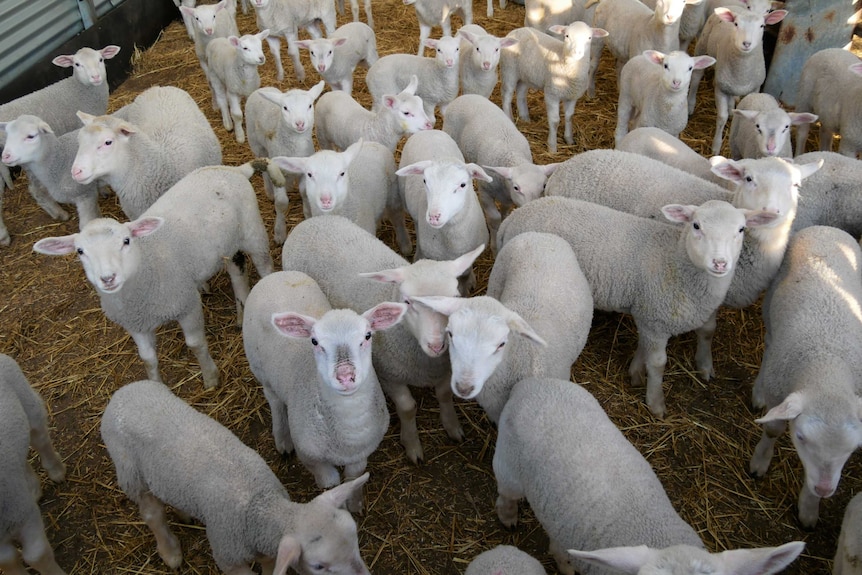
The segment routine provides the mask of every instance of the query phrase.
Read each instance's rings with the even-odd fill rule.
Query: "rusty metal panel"
[[[791,108],[795,105],[798,82],[802,67],[810,55],[820,50],[828,48],[844,47],[851,40],[855,21],[854,15],[855,11],[852,0],[786,0],[784,8],[790,12],[781,23],[776,45],[763,91],[769,93]]]

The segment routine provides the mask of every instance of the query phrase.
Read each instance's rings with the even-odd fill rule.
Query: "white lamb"
[[[646,401],[651,413],[662,418],[666,411],[662,387],[667,342],[669,337],[702,327],[724,301],[735,271],[742,246],[745,228],[769,224],[776,218],[774,213],[738,209],[723,201],[710,200],[700,206],[672,204],[662,207],[662,213],[667,219],[684,225],[670,226],[588,202],[560,197],[546,197],[521,207],[502,223],[497,236],[501,246],[518,234],[530,231],[543,231],[557,234],[569,241],[590,284],[596,309],[632,314],[638,330],[638,346],[629,368],[633,385],[641,386],[646,378]]]
[[[215,100],[221,112],[223,125],[227,131],[234,131],[237,143],[245,143],[245,134],[243,128],[242,106],[240,100],[249,96],[260,87],[260,79],[258,67],[265,62],[261,41],[269,35],[269,30],[264,30],[258,34],[239,37],[232,35],[227,38],[215,38],[207,47],[207,56],[210,80]]]
[[[440,26],[444,36],[452,36],[451,16],[456,13],[460,15],[463,25],[472,25],[472,0],[403,0],[403,5],[414,5],[420,29],[420,33],[417,56],[422,56],[425,47],[434,47],[426,43],[433,27]]]
[[[791,145],[790,126],[814,123],[818,119],[817,115],[805,112],[799,113],[784,111],[774,97],[769,94],[756,92],[748,95],[740,100],[733,112],[729,137],[730,152],[733,159],[773,156],[789,158],[793,156]]]
[[[94,114],[104,114],[107,109],[109,88],[104,60],[113,58],[120,50],[119,46],[109,45],[99,50],[83,47],[74,54],[57,56],[51,62],[58,67],[70,67],[74,70],[71,76],[34,92],[0,105],[0,121],[11,121],[25,114],[37,115],[49,124],[58,136],[80,128],[80,123],[76,115],[78,111]],[[29,192],[40,206],[55,220],[68,221],[69,214],[49,196],[46,190],[30,181]],[[13,183],[8,169],[4,164],[0,167],[0,246],[8,246],[12,241],[2,216],[2,201],[6,186],[11,189]],[[0,131],[0,148],[5,144],[5,134]]]
[[[455,35],[461,38],[460,77],[461,94],[477,94],[489,99],[498,81],[498,66],[502,49],[516,44],[517,40],[509,37],[501,38],[488,34],[482,27],[474,24],[462,26]]]
[[[400,205],[412,218],[416,234],[414,261],[424,258],[436,260],[451,260],[462,254],[488,245],[489,235],[482,208],[472,185],[473,178],[491,182],[491,178],[478,164],[465,162],[456,142],[446,132],[430,130],[417,133],[410,137],[403,147],[398,172]],[[471,267],[468,274],[461,278],[459,286],[461,295],[468,295],[476,285],[475,276]]]
[[[571,248],[564,239],[550,234],[524,233],[509,241],[496,258],[488,284],[487,296],[469,298],[423,297],[414,299],[449,317],[447,332],[452,370],[451,388],[454,394],[463,399],[476,399],[493,423],[497,423],[513,386],[527,376],[565,378],[570,376],[572,366],[585,345],[593,317],[593,303],[590,287]]]
[[[62,203],[72,203],[76,205],[79,221],[79,226],[83,227],[87,222],[101,215],[98,203],[98,191],[96,183],[81,185],[72,178],[71,169],[78,147],[78,138],[77,131],[68,132],[58,137],[47,123],[37,116],[23,115],[10,122],[0,122],[0,132],[6,135],[6,143],[2,151],[2,161],[4,165],[23,167],[30,178],[35,180],[46,189],[52,200]]]
[[[496,508],[499,519],[506,526],[514,526],[518,519],[518,499],[525,498],[550,538],[550,549],[561,572],[570,575],[654,574],[768,575],[779,572],[798,556],[805,544],[797,541],[773,548],[729,550],[717,553],[708,552],[694,529],[678,515],[652,467],[619,430],[592,395],[579,385],[569,381],[540,378],[530,378],[516,384],[501,418],[493,461],[498,493]]]
[[[564,137],[567,144],[573,144],[572,119],[577,101],[588,88],[591,45],[593,40],[607,36],[606,30],[591,27],[582,22],[575,22],[565,26],[557,25],[550,27],[550,31],[563,36],[563,41],[531,28],[518,28],[506,35],[519,41],[515,46],[504,49],[501,58],[501,88],[502,108],[508,117],[512,119],[512,100],[517,92],[518,115],[521,120],[530,121],[526,97],[528,88],[543,90],[549,126],[548,149],[555,154],[557,150],[557,133],[560,121],[559,107],[562,101],[564,108]]]
[[[434,120],[426,114],[421,97],[417,96],[418,78],[414,74],[403,91],[382,95],[380,109],[371,111],[367,110],[347,93],[339,91],[330,92],[323,95],[315,108],[317,119],[316,131],[318,142],[323,149],[345,149],[360,139],[378,142],[386,146],[394,153],[399,142],[403,136],[434,128]]]
[[[35,251],[49,255],[63,255],[77,252],[87,277],[100,296],[101,306],[107,317],[127,330],[135,342],[150,379],[160,381],[156,348],[156,328],[174,319],[180,323],[187,344],[201,365],[205,387],[212,388],[218,384],[218,370],[208,351],[199,288],[224,265],[230,273],[240,323],[249,287],[241,252],[249,253],[261,278],[272,272],[272,265],[266,233],[258,208],[254,190],[248,180],[254,172],[248,164],[238,168],[220,166],[197,169],[173,186],[138,219],[125,224],[106,217],[92,220],[77,234],[40,240],[34,246]]]
[[[478,188],[480,202],[488,225],[491,250],[496,250],[496,234],[501,220],[513,209],[543,195],[547,179],[559,164],[554,163],[541,166],[534,164],[529,142],[502,110],[486,98],[475,95],[462,95],[452,102],[444,115],[443,131],[450,135],[464,155],[465,160],[483,166],[494,179],[490,182],[479,181]]]
[[[325,492],[304,504],[291,501],[282,483],[256,451],[248,447],[217,421],[195,410],[161,383],[145,380],[125,385],[114,393],[102,417],[101,436],[117,471],[117,484],[139,507],[143,518],[155,537],[159,555],[169,568],[178,569],[182,563],[180,543],[168,526],[165,505],[169,505],[184,515],[196,518],[204,524],[215,562],[223,573],[252,573],[251,562],[259,562],[267,573],[285,575],[289,567],[306,574],[312,567],[323,565],[332,572],[369,575],[358,548],[356,523],[342,505],[369,479],[367,474]]]
[[[337,467],[344,467],[345,481],[357,478],[365,472],[368,456],[376,450],[389,426],[389,416],[384,396],[372,364],[372,335],[400,323],[408,305],[402,303],[383,302],[362,314],[346,309],[333,309],[315,281],[302,272],[284,271],[271,274],[256,284],[249,295],[243,327],[243,341],[250,368],[261,385],[271,409],[273,434],[277,451],[285,455],[295,450],[299,459],[313,475],[319,488],[331,488],[342,482]],[[362,491],[360,487],[348,501],[348,508],[355,513],[362,511]]]
[[[720,155],[722,146],[724,128],[736,98],[758,91],[766,76],[765,62],[762,46],[762,38],[765,25],[778,24],[787,14],[787,10],[775,10],[765,15],[753,12],[741,7],[716,8],[714,14],[709,17],[695,48],[695,56],[707,54],[716,59],[715,72],[713,80],[715,95],[716,115],[716,129],[712,146],[712,155]],[[689,115],[694,112],[698,88],[704,70],[694,70],[692,76],[689,93]]]
[[[39,479],[28,461],[30,445],[36,450],[43,466],[53,482],[62,482],[65,478],[65,466],[50,439],[44,401],[31,386],[15,360],[4,354],[0,354],[0,435],[4,439],[0,444],[0,465],[3,471],[0,481],[0,508],[4,509],[0,517],[0,568],[9,575],[28,573],[19,558],[15,542],[21,544],[23,561],[43,575],[66,575],[55,560],[53,551],[46,536],[40,510],[37,502],[42,493]]]
[[[344,218],[336,216],[323,216],[304,220],[293,228],[282,249],[282,269],[303,271],[315,279],[333,306],[361,312],[385,301],[401,301],[408,304],[408,309],[401,324],[378,335],[373,356],[373,364],[384,391],[394,404],[400,423],[400,438],[409,460],[414,463],[425,459],[416,424],[416,404],[408,386],[433,387],[440,407],[440,420],[449,437],[457,442],[463,440],[463,432],[454,408],[449,380],[451,374],[445,335],[446,318],[414,300],[416,296],[458,296],[458,277],[465,273],[482,250],[477,249],[451,261],[421,260],[410,264],[380,240]]]
[[[798,211],[791,231],[795,232],[811,225],[826,225],[840,228],[856,238],[862,236],[862,188],[859,184],[862,179],[862,161],[834,152],[810,152],[795,158],[796,163],[824,162],[823,168],[806,181],[803,191],[800,195]]]
[[[283,93],[274,87],[265,87],[253,92],[246,101],[246,121],[249,145],[253,153],[258,157],[290,156],[295,157],[308,157],[314,152],[314,144],[312,136],[315,120],[315,109],[314,105],[324,88],[325,82],[321,81],[309,90],[291,89]],[[269,173],[263,173],[266,195],[275,202],[276,218],[273,235],[276,243],[282,244],[287,234],[285,216],[289,205],[288,190],[293,190],[296,186],[298,179],[292,174],[275,183]]]
[[[373,29],[374,25],[371,0],[364,0],[364,9],[366,16],[368,26]],[[350,3],[353,22],[359,22],[359,4],[358,0],[350,0]],[[338,13],[343,15],[344,11],[344,0],[337,0],[336,2]]]
[[[188,18],[193,24],[195,52],[205,76],[211,83],[207,52],[209,43],[216,38],[226,38],[232,35],[238,36],[239,32],[235,17],[235,10],[232,14],[227,0],[222,0],[214,4],[203,4],[196,6],[187,6],[183,5],[179,7],[184,19]],[[216,103],[214,98],[214,108]]]
[[[754,407],[767,409],[767,413],[755,421],[763,425],[763,434],[750,461],[750,473],[761,477],[767,472],[777,439],[789,425],[791,438],[804,468],[804,482],[798,498],[799,521],[805,528],[813,528],[818,521],[820,499],[834,494],[845,462],[862,443],[862,350],[859,346],[862,330],[858,315],[862,302],[862,254],[857,240],[845,232],[829,226],[811,226],[800,231],[791,238],[784,261],[764,300],[763,316],[766,333],[764,356],[751,394]]]
[[[696,40],[706,22],[708,15],[712,13],[709,0],[704,0],[698,3],[686,3],[679,21],[679,49],[684,52],[688,52],[688,48],[691,42]],[[656,0],[647,0],[643,3],[654,10],[656,4]],[[725,5],[732,3],[735,0],[719,0]]]
[[[862,80],[862,63],[854,53],[838,48],[818,51],[805,62],[799,81],[796,105],[796,112],[811,112],[818,114],[820,122],[820,151],[831,151],[833,136],[838,133],[841,137],[837,152],[856,159],[862,151]],[[797,128],[796,154],[805,153],[805,144],[808,136],[809,126],[804,124]]]
[[[259,30],[269,29],[270,34],[266,39],[276,65],[278,83],[285,79],[280,52],[280,36],[284,37],[287,43],[287,51],[292,60],[297,80],[302,83],[305,78],[305,71],[300,61],[299,49],[297,45],[299,28],[305,29],[312,38],[318,38],[322,35],[317,22],[322,22],[328,37],[336,30],[336,9],[334,0],[252,0]]]
[[[846,507],[840,533],[837,544],[836,554],[834,559],[832,575],[860,575],[862,571],[862,491],[853,497]]]
[[[654,50],[646,50],[642,54],[632,58],[623,66],[620,76],[619,98],[617,109],[618,116],[615,134],[615,140],[617,147],[630,128],[647,127],[657,127],[676,137],[684,130],[688,122],[688,90],[693,70],[705,68],[715,63],[715,59],[709,56],[692,57],[681,51],[674,51],[667,54]]]
[[[458,96],[459,86],[459,73],[460,39],[447,35],[438,40],[425,39],[423,44],[435,49],[435,57],[416,56],[409,54],[390,54],[382,57],[370,67],[366,75],[366,83],[374,101],[373,110],[380,110],[384,103],[383,99],[386,94],[395,94],[411,85],[413,75],[419,79],[414,93],[422,99],[426,115],[433,120],[438,105],[443,113],[447,105]]]
[[[525,552],[511,545],[500,545],[476,556],[467,567],[464,575],[501,575],[506,572],[520,575],[546,575],[544,568],[539,561]]]
[[[84,124],[78,134],[78,151],[72,166],[72,176],[79,184],[87,184],[98,179],[109,185],[117,195],[124,213],[131,219],[136,219],[167,190],[187,174],[199,167],[222,164],[221,145],[207,119],[188,93],[178,88],[157,86],[148,89],[136,97],[133,103],[124,108],[122,119],[117,115],[93,116],[81,113],[79,117]]]
[[[308,50],[312,66],[333,90],[340,90],[352,95],[354,69],[360,64],[367,68],[376,62],[378,58],[375,33],[370,26],[360,22],[351,22],[339,27],[327,38],[322,38],[296,41],[299,48]]]

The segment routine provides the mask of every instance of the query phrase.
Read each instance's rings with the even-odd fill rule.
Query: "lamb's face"
[[[813,417],[804,413],[791,421],[789,427],[793,443],[805,469],[805,483],[803,488],[818,499],[832,496],[837,488],[843,467],[850,456],[862,443],[862,423],[859,419],[859,409],[850,406],[843,414],[833,413],[830,418]]]
[[[132,125],[117,120],[107,115],[94,120],[79,130],[78,137],[79,148],[72,165],[72,176],[79,184],[88,184],[99,178],[122,172],[127,168],[122,150],[126,148],[128,140],[133,137],[136,130]]]
[[[700,206],[664,206],[663,211],[668,219],[683,223],[686,227],[683,231],[687,253],[693,265],[715,277],[731,276],[734,270],[741,250],[744,232],[746,227],[746,218],[742,211],[723,201],[710,201]]]
[[[371,368],[371,345],[373,331],[369,321],[350,310],[332,310],[326,314],[312,327],[310,339],[319,376],[339,395],[352,395],[365,380]]]
[[[449,316],[447,331],[452,368],[451,387],[454,394],[463,399],[474,399],[482,390],[485,384],[506,356],[510,330],[506,322],[501,315],[491,315],[482,313],[465,306]]]
[[[753,210],[764,210],[776,213],[780,216],[775,222],[785,221],[796,213],[802,174],[798,167],[782,159],[775,158],[741,160],[736,163],[740,168],[740,176],[738,180],[735,205],[741,208]]]
[[[23,115],[8,123],[0,123],[0,131],[6,132],[6,142],[0,157],[5,165],[12,166],[24,165],[41,159],[44,154],[42,143],[45,135],[52,132],[48,125],[37,117],[29,115]]]

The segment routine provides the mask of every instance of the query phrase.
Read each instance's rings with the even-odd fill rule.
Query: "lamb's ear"
[[[851,72],[857,75],[862,75],[862,63],[855,63],[851,65],[848,68]]]
[[[33,250],[39,253],[47,255],[65,255],[75,252],[75,246],[74,241],[77,234],[57,237],[50,237],[40,240],[33,245]]]
[[[125,224],[133,237],[143,237],[152,234],[164,225],[165,221],[162,217],[150,216],[146,216]]]
[[[296,157],[276,156],[271,158],[270,157],[271,162],[277,165],[278,167],[287,172],[303,174],[305,172],[307,157]]]
[[[538,335],[520,315],[515,312],[510,310],[509,316],[506,319],[507,325],[509,329],[535,344],[542,346],[547,346],[546,341]]]
[[[480,165],[473,163],[466,163],[465,167],[472,179],[481,180],[487,182],[492,182],[493,178],[484,171]]]
[[[805,400],[803,395],[798,392],[793,392],[786,397],[782,403],[772,408],[762,417],[755,420],[755,423],[761,424],[779,420],[784,421],[795,419],[802,411],[805,405]]]
[[[369,321],[372,331],[379,331],[392,327],[400,322],[408,308],[406,304],[402,303],[388,302],[383,302],[362,314],[364,318]]]
[[[342,46],[348,41],[348,37],[341,37],[343,38],[339,38],[332,40],[333,46],[338,47]]]
[[[415,296],[410,299],[414,302],[417,302],[429,308],[438,313],[449,316],[459,310],[462,306],[465,300],[465,298],[445,296]]]
[[[598,38],[603,38],[608,36],[609,32],[604,29],[595,27],[591,29],[593,37],[593,39]]]
[[[663,63],[666,55],[656,50],[646,50],[641,53],[645,57],[650,61],[658,65],[664,64]]]
[[[312,329],[317,320],[315,318],[292,312],[277,312],[272,314],[271,319],[272,324],[280,334],[289,337],[305,339],[311,337],[312,333]]]
[[[422,175],[427,168],[431,166],[434,162],[430,160],[424,160],[402,167],[396,171],[396,175],[400,176],[415,175]]]
[[[694,69],[703,69],[711,66],[716,63],[716,59],[710,56],[704,55],[693,58],[694,59],[693,65]]]
[[[718,7],[714,9],[714,12],[719,19],[725,22],[734,23],[736,19],[736,16],[733,11],[726,7]]]
[[[790,112],[788,115],[790,116],[792,125],[808,124],[813,123],[817,121],[819,117],[818,115],[806,112],[798,113],[794,112]],[[862,67],[859,68],[862,70]]]
[[[484,169],[494,172],[498,174],[507,180],[512,180],[512,167],[501,167],[487,166],[483,166]]]
[[[359,154],[361,150],[364,143],[364,139],[360,138],[357,142],[355,142],[349,146],[341,153],[347,161],[347,164],[350,165],[356,158]]]
[[[320,501],[338,508],[343,507],[347,500],[352,496],[354,492],[362,487],[368,480],[370,476],[368,471],[359,477],[341,484],[333,488],[326,491],[314,498],[314,501]]]
[[[411,95],[415,95],[416,90],[418,87],[419,80],[417,74],[412,74],[410,81],[406,87],[402,91],[402,93],[406,93]]]
[[[769,225],[773,223],[780,215],[775,212],[765,210],[741,210],[746,219],[746,227],[753,228]]]
[[[753,121],[758,117],[759,111],[754,110],[738,109],[732,109],[732,114],[740,116],[752,121]]]
[[[286,575],[288,567],[298,568],[302,550],[300,542],[289,535],[284,535],[280,541],[278,547],[276,560],[273,575]]]
[[[59,55],[52,60],[53,64],[59,67],[71,67],[74,63],[74,55]]]
[[[765,20],[765,25],[771,25],[776,24],[780,22],[787,16],[788,12],[787,10],[775,10],[766,15]]]
[[[280,107],[282,106],[282,101],[283,93],[275,87],[264,87],[257,90],[258,94],[263,97],[267,100],[272,102],[276,104]]]
[[[110,59],[117,55],[121,51],[121,47],[116,45],[108,45],[103,48],[99,51],[104,59]]]
[[[83,125],[85,126],[89,125],[95,120],[96,116],[89,114],[79,110],[76,112],[76,116],[80,119]]]
[[[661,208],[663,214],[670,222],[684,223],[690,221],[693,214],[697,207],[692,205],[669,204]]]
[[[321,94],[325,87],[325,81],[321,80],[314,86],[308,90],[308,95],[312,98],[315,102]]]
[[[383,283],[401,284],[405,279],[404,268],[395,268],[393,269],[383,270],[375,272],[360,273],[359,276],[364,278],[368,278]]]
[[[543,166],[539,166],[545,174],[545,177],[550,177],[562,163],[558,161],[558,163],[547,164]]]
[[[571,557],[616,570],[629,575],[637,575],[642,566],[650,562],[656,558],[658,551],[651,549],[644,545],[638,546],[609,548],[591,551],[567,550]]]
[[[478,258],[483,252],[485,248],[485,244],[481,244],[476,248],[451,261],[455,271],[455,275],[459,276],[469,270],[476,258]]]
[[[718,554],[718,558],[723,564],[724,568],[722,572],[732,575],[767,575],[780,572],[795,559],[803,550],[805,543],[801,541],[793,541],[777,547],[753,549],[743,549],[729,550]]]
[[[711,166],[711,172],[724,179],[734,182],[740,182],[744,175],[744,168],[734,160],[728,159],[722,156],[714,156],[709,159]],[[738,111],[734,109],[734,114]]]

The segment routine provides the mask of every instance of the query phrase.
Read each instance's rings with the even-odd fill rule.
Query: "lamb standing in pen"
[[[501,417],[493,461],[498,493],[496,507],[499,520],[509,528],[518,522],[518,499],[525,498],[550,538],[550,549],[562,574],[573,575],[576,571],[582,575],[709,573],[728,575],[767,575],[779,572],[797,557],[804,547],[804,542],[793,542],[773,548],[731,550],[718,553],[708,553],[694,529],[679,516],[651,466],[619,430],[592,395],[579,385],[568,381],[530,377],[516,384]]]
[[[462,20],[462,25],[472,25],[472,0],[403,0],[404,5],[414,5],[420,29],[420,33],[417,56],[422,56],[425,46],[433,47],[426,43],[433,27],[438,26],[442,28],[443,36],[452,36],[451,15],[458,13]]]
[[[774,156],[786,158],[792,157],[791,138],[790,129],[792,125],[798,126],[815,122],[819,116],[809,113],[785,112],[774,97],[765,93],[752,93],[741,99],[734,110],[729,137],[731,156],[734,159]]]
[[[763,360],[751,395],[754,407],[767,408],[767,413],[755,421],[763,425],[763,434],[751,458],[750,473],[761,477],[767,472],[777,438],[789,427],[792,442],[804,468],[804,482],[798,498],[798,518],[804,528],[813,528],[818,521],[820,500],[835,493],[845,462],[862,443],[862,350],[859,346],[862,330],[858,315],[862,302],[862,252],[856,239],[835,227],[813,226],[801,230],[792,237],[783,263],[764,300],[763,316],[766,333]]]
[[[383,393],[372,365],[372,337],[376,332],[390,328],[400,322],[407,307],[404,303],[383,302],[362,314],[346,309],[333,309],[315,281],[302,272],[284,271],[271,274],[256,284],[249,295],[243,325],[243,341],[250,368],[261,385],[271,409],[273,434],[278,452],[287,455],[295,449],[299,459],[313,475],[318,488],[332,488],[341,481],[337,467],[343,466],[345,480],[355,479],[365,472],[368,457],[378,446],[388,428],[389,417]],[[362,511],[362,491],[360,487],[348,501],[348,508],[355,513]]]
[[[182,563],[182,553],[179,542],[167,523],[165,504],[204,523],[215,562],[224,573],[253,573],[250,563],[258,561],[269,574],[285,575],[289,567],[303,573],[313,572],[309,567],[323,565],[332,572],[369,575],[358,548],[356,524],[348,511],[340,508],[369,479],[367,474],[325,492],[304,504],[291,501],[282,483],[256,451],[248,447],[220,423],[192,408],[159,382],[143,380],[123,386],[113,394],[102,417],[101,436],[116,469],[118,486],[139,506],[144,521],[155,536],[159,555],[169,568],[178,569]]]
[[[183,5],[179,7],[184,19],[188,17],[193,23],[195,52],[205,76],[210,81],[210,76],[207,52],[209,43],[215,38],[226,38],[232,35],[238,36],[239,32],[235,17],[235,10],[233,15],[229,8],[228,0],[223,0],[214,4],[203,4],[196,6],[187,6]],[[214,106],[218,103],[213,99]]]
[[[489,99],[498,81],[498,66],[503,48],[514,46],[518,41],[513,38],[499,38],[489,34],[481,27],[474,24],[461,26],[456,35],[461,38],[460,77],[461,94],[477,94]]]
[[[296,41],[299,48],[308,50],[312,66],[332,90],[341,90],[352,96],[353,74],[358,65],[368,68],[378,60],[375,34],[370,26],[359,22],[352,22],[339,27],[327,38],[322,38]]]

